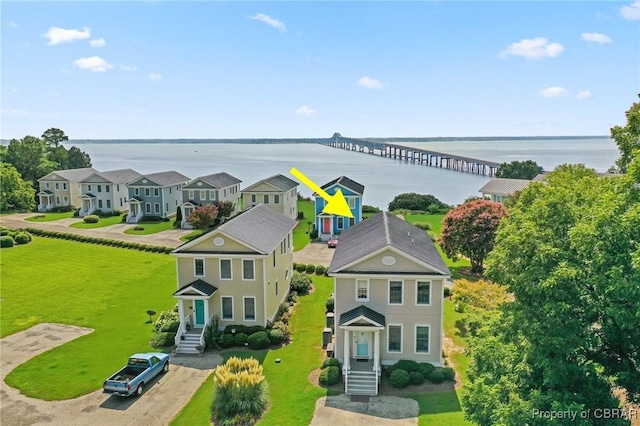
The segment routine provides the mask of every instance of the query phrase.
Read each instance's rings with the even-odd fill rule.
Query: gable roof
[[[206,232],[197,238],[176,248],[172,253],[179,253],[209,237],[211,232],[218,231],[250,247],[260,254],[268,254],[273,251],[296,225],[296,221],[282,214],[277,212],[262,204],[259,204],[244,211],[211,230]]]
[[[99,172],[91,167],[87,168],[83,168],[63,170],[54,171],[37,180],[39,181],[50,180],[52,175],[57,175],[68,181],[73,182],[77,182],[93,174]]]
[[[203,295],[210,298],[219,288],[209,284],[202,279],[198,279],[182,287],[172,294],[175,296],[183,295],[191,291],[194,291]]]
[[[161,186],[169,186],[171,185],[189,181],[191,179],[186,176],[178,172],[174,171],[164,171],[166,172],[161,172],[143,175],[139,178],[145,178]]]
[[[358,194],[362,195],[364,191],[364,186],[361,184],[345,176],[341,176],[327,183],[320,188],[325,189],[336,184],[338,184],[351,190]]]
[[[210,174],[212,175],[201,176],[194,179],[184,186],[188,186],[197,181],[200,180],[209,184],[216,188],[223,188],[237,184],[241,183],[242,181],[235,177],[225,172],[219,172],[221,173]]]
[[[136,179],[142,175],[136,171],[128,168],[129,169],[122,169],[114,170],[103,172],[96,172],[82,179],[82,182],[93,176],[98,176],[104,178],[107,182],[114,183],[127,183],[135,179]]]
[[[446,275],[450,275],[450,271],[439,253],[429,235],[419,228],[389,213],[384,211],[348,228],[341,233],[340,240],[329,267],[329,272],[337,272],[346,266],[356,261],[374,253],[386,247],[390,247],[431,266]]]
[[[252,190],[252,188],[262,183],[267,183],[284,192],[292,189],[298,186],[299,183],[281,174],[277,174],[261,180],[250,186],[240,192],[247,192]]]
[[[497,178],[493,178],[483,186],[479,191],[484,194],[505,195],[511,195],[518,191],[521,191],[528,187],[531,181],[530,180],[520,179]]]
[[[383,327],[387,326],[386,325],[386,320],[385,316],[363,305],[361,305],[351,310],[341,314],[339,318],[339,324],[340,326],[344,325],[361,317],[371,322],[378,324]]]

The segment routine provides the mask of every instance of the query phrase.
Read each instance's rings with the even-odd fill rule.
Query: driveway
[[[315,413],[310,426],[340,425],[361,426],[413,426],[418,424],[419,407],[417,401],[410,399],[390,396],[380,397],[371,397],[369,402],[351,402],[349,396],[343,394],[336,396],[321,397],[316,403]]]
[[[335,249],[328,248],[326,242],[310,242],[301,250],[294,252],[293,257],[294,262],[307,264],[322,265],[328,267],[330,265]]]
[[[172,356],[171,360],[172,364],[169,372],[158,376],[147,386],[142,396],[125,398],[103,394],[101,389],[86,395],[74,399],[61,401],[47,401],[26,397],[3,382],[8,373],[17,366],[31,358],[50,349],[92,332],[90,329],[58,324],[39,324],[33,327],[0,340],[0,349],[2,356],[0,362],[0,394],[2,405],[0,412],[0,423],[4,425],[20,426],[53,424],[58,425],[147,425],[151,426],[166,425],[175,417],[222,359],[219,355]],[[64,386],[63,382],[51,386]]]

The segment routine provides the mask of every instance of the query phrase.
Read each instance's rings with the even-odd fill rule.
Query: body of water
[[[294,166],[320,186],[342,174],[365,186],[364,203],[385,209],[395,195],[405,192],[432,194],[447,204],[458,204],[468,197],[479,195],[478,190],[490,177],[408,163],[379,156],[347,151],[316,144],[283,144],[149,143],[90,143],[75,145],[91,155],[94,168],[102,171],[125,168],[131,168],[143,174],[171,170],[175,170],[191,178],[224,171],[242,180],[241,189],[263,178],[279,173],[291,177],[289,170]],[[606,171],[619,156],[614,141],[607,139],[561,140],[460,141],[401,143],[427,149],[500,162],[532,159],[548,170],[562,163],[582,163],[599,171]],[[298,188],[303,195],[310,196],[312,191],[302,185]]]

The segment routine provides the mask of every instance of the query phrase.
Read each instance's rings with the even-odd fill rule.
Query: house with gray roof
[[[221,172],[195,178],[182,186],[182,197],[180,206],[182,218],[181,225],[182,228],[190,228],[187,219],[194,209],[200,206],[208,205],[212,205],[218,202],[230,201],[234,204],[235,212],[240,211],[240,186],[241,180],[225,172]]]
[[[37,194],[39,201],[37,210],[43,212],[52,210],[55,208],[69,207],[71,210],[80,204],[81,188],[80,181],[98,171],[92,168],[80,168],[76,169],[60,170],[49,173],[38,180],[39,186],[39,191]]]
[[[242,203],[244,207],[253,206],[259,204],[263,204],[274,210],[296,220],[297,214],[297,188],[299,183],[281,174],[278,174],[261,180],[242,190]]]
[[[229,325],[259,325],[264,326],[276,316],[279,305],[287,298],[293,270],[293,246],[292,233],[296,221],[271,209],[262,203],[245,210],[195,239],[173,250],[171,254],[176,257],[177,279],[177,290],[172,294],[178,301],[180,324],[176,337],[177,352],[196,353],[195,346],[204,343],[204,329],[214,315],[219,320],[218,325],[221,329]]]
[[[315,198],[315,226],[322,241],[326,241],[330,239],[333,234],[340,234],[348,228],[362,221],[362,200],[364,189],[363,185],[345,176],[340,176],[321,186],[321,189],[331,196],[335,195],[338,190],[343,194],[352,214],[351,218],[324,213],[323,211],[328,201],[316,193],[312,194]]]
[[[386,212],[382,212],[344,230],[329,267],[329,275],[334,278],[335,321],[334,356],[342,363],[345,380],[345,393],[355,395],[377,395],[382,365],[393,364],[402,359],[428,362],[436,366],[442,366],[443,298],[444,283],[450,276],[450,272],[430,237],[422,230],[409,223]]]
[[[127,183],[132,181],[142,176],[137,171],[130,169],[119,169],[103,172],[95,172],[80,181],[81,189],[81,207],[79,213],[80,217],[91,214],[98,210],[105,212],[118,212],[128,210],[128,191],[126,187]]]
[[[127,223],[137,223],[145,217],[159,217],[166,218],[175,215],[180,203],[182,202],[182,196],[181,187],[191,179],[186,176],[175,171],[167,171],[144,175],[126,184],[128,191],[128,201],[129,211],[127,217]]]
[[[497,178],[493,178],[478,190],[482,194],[483,198],[490,198],[491,201],[503,203],[506,198],[525,189],[531,182],[531,180],[521,179]]]

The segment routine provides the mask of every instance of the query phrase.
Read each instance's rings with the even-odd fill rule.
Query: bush
[[[26,244],[31,241],[31,238],[29,234],[25,232],[19,232],[14,238],[16,243],[19,244]]]
[[[395,364],[393,365],[393,369],[399,369],[404,370],[410,373],[411,372],[419,372],[420,370],[420,364],[415,361],[411,360],[400,360]]]
[[[431,207],[437,211],[444,210],[448,210],[449,206],[442,202],[432,195],[428,195],[412,193],[404,193],[395,197],[391,203],[389,203],[388,208],[389,211],[404,209],[418,211],[427,211],[431,212]]]
[[[160,216],[144,215],[142,219],[143,221],[154,222],[159,222],[163,221],[163,217]]]
[[[329,386],[337,384],[340,380],[340,369],[336,366],[328,366],[330,367],[323,368],[319,376],[319,383],[325,386]]]
[[[265,349],[269,347],[271,343],[269,337],[265,331],[260,331],[250,335],[247,340],[249,348],[256,350]]]
[[[244,425],[249,424],[256,418],[261,416],[268,404],[268,388],[263,371],[263,367],[254,358],[242,359],[232,356],[226,363],[216,368],[214,375],[216,386],[214,392],[214,402],[212,408],[213,414],[221,424],[230,424]]]
[[[311,274],[315,272],[315,265],[311,264],[308,264],[306,268],[306,273]]]
[[[99,219],[99,216],[94,214],[83,217],[83,221],[86,223],[98,223]]]
[[[330,297],[328,298],[327,298],[325,303],[326,311],[329,312],[334,312],[334,307],[335,303],[334,298]]]
[[[323,265],[318,265],[315,267],[315,271],[316,275],[323,275],[325,273],[326,269]]]
[[[244,333],[240,333],[236,334],[234,339],[236,347],[237,346],[244,346],[247,341],[248,337],[248,335]]]
[[[74,210],[75,210],[75,206],[69,205],[65,205],[67,206],[60,206],[54,207],[50,210],[53,212],[70,212]]]
[[[429,375],[428,377],[429,381],[435,384],[439,384],[443,382],[444,380],[444,375],[442,371],[440,370],[433,370]]]
[[[405,388],[409,384],[410,380],[410,376],[408,372],[404,370],[400,369],[396,369],[391,372],[390,378],[390,382],[393,387],[398,388]]]
[[[327,358],[322,362],[321,369],[324,369],[328,367],[333,366],[340,368],[340,363],[336,358],[330,357],[328,358]]]
[[[234,346],[235,344],[235,339],[233,335],[229,334],[221,334],[219,343],[222,348],[230,348]]]
[[[449,287],[444,287],[443,294],[444,292],[444,297],[451,297],[452,293],[452,289]]]
[[[306,264],[298,264],[295,266],[295,270],[300,273],[305,272],[306,268]]]
[[[172,324],[177,322],[179,327],[179,321],[178,306],[174,305],[172,309],[164,311],[161,311],[154,323],[153,330],[154,332],[158,332],[177,331],[177,327],[173,330],[171,330]]]
[[[176,320],[174,321],[170,321],[164,322],[159,331],[162,332],[177,332],[180,324],[180,321]]]
[[[290,332],[287,324],[286,324],[282,321],[277,321],[272,324],[271,325],[271,331],[276,330],[278,330],[282,332],[284,337],[284,340],[287,340],[289,336]]]
[[[409,372],[410,383],[413,385],[421,385],[424,381],[424,377],[421,373],[413,371],[415,372]]]
[[[431,372],[435,370],[435,368],[432,364],[428,363],[420,363],[418,372],[420,372],[426,379],[430,374]]]
[[[314,239],[318,238],[318,230],[314,228],[309,233],[309,235],[310,239]]]
[[[285,340],[285,336],[284,332],[279,329],[272,329],[269,333],[269,339],[272,344],[279,344],[284,342]]]
[[[11,236],[7,235],[0,237],[0,247],[4,248],[7,247],[13,247],[14,245],[14,240]]]
[[[413,224],[413,225],[425,231],[430,230],[430,226],[429,223],[425,222],[417,222]]]
[[[142,226],[137,225],[138,226],[136,226],[132,229],[136,231],[142,231],[146,229]]]
[[[300,295],[304,295],[308,294],[309,290],[311,289],[312,281],[310,277],[306,275],[301,274],[295,271],[291,279],[290,286],[290,290],[295,292]]]
[[[233,325],[227,325],[224,330],[224,333],[234,335],[241,333],[245,334],[248,336],[260,331],[265,331],[266,329],[265,327],[257,325],[255,326]]]
[[[297,214],[297,220],[301,220],[304,219],[304,212],[302,211],[298,211]]]
[[[173,346],[175,344],[175,340],[176,332],[155,332],[152,337],[150,343],[154,348],[161,348],[169,346]]]
[[[362,208],[362,213],[379,213],[381,210],[378,208],[374,206],[368,205],[363,205]]]
[[[80,211],[80,209],[76,209],[76,211],[75,209],[72,216],[75,217],[79,217]]]
[[[453,368],[449,367],[445,367],[441,369],[444,379],[444,380],[451,381],[455,381],[455,371]]]

